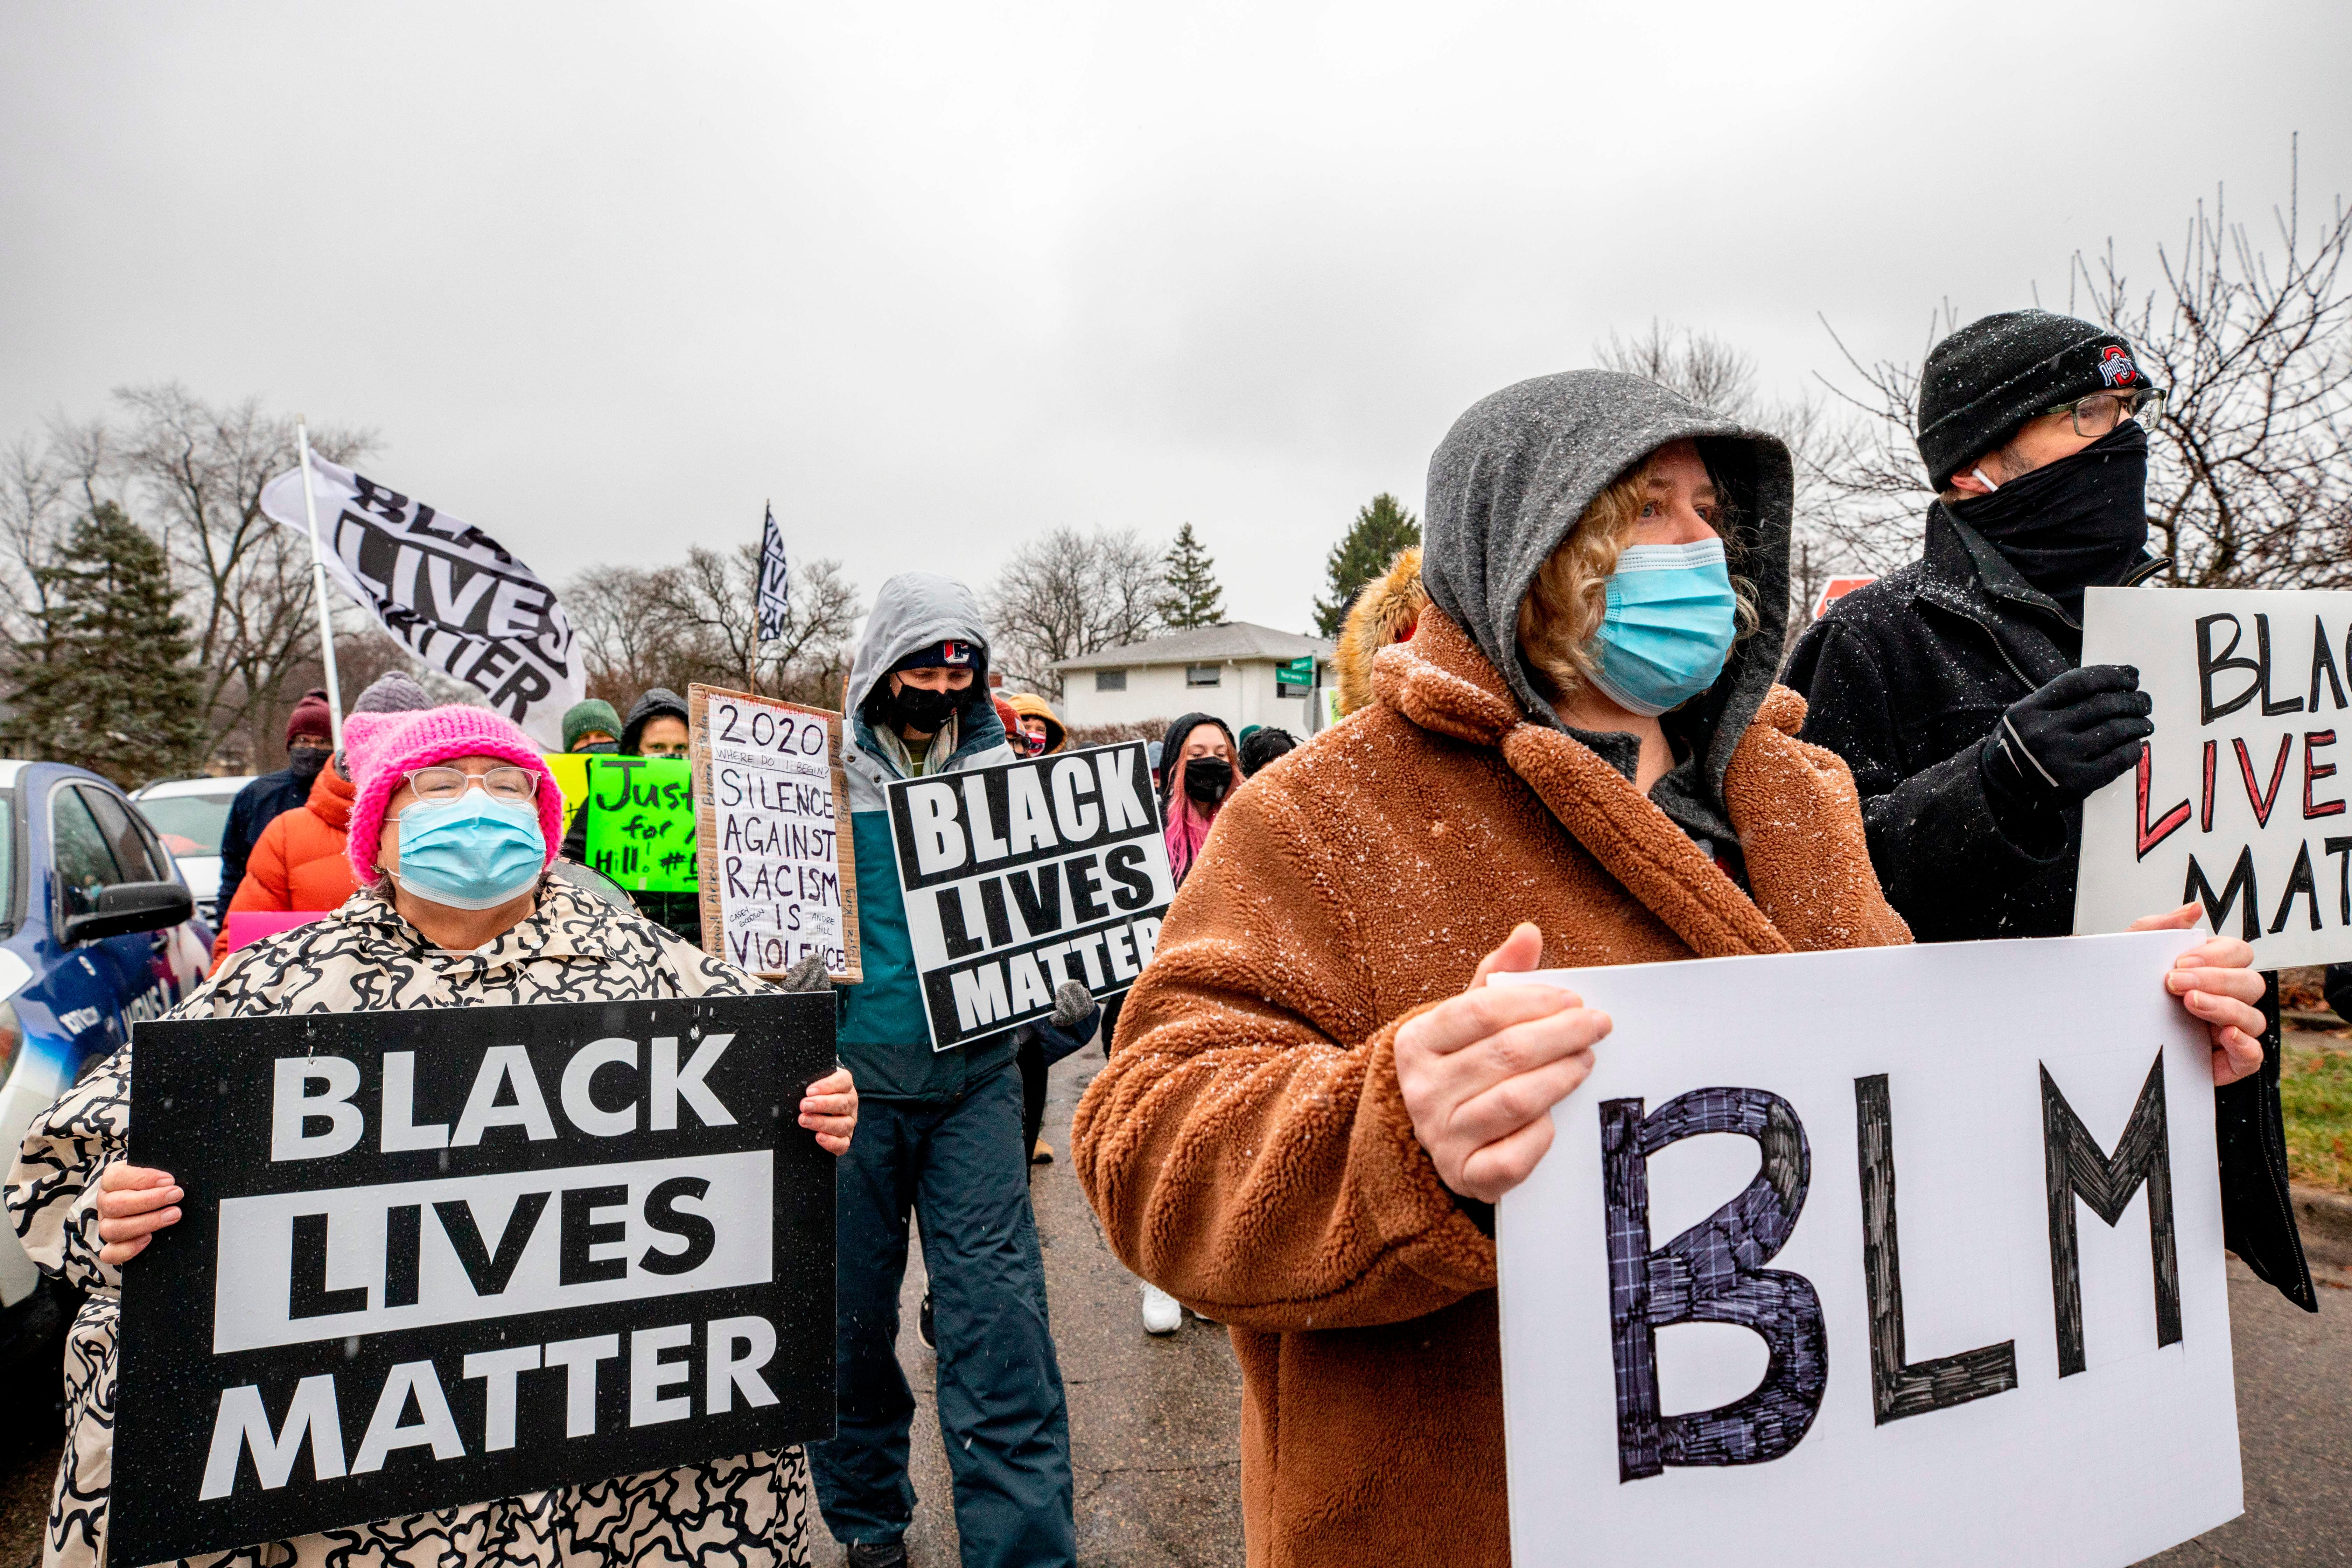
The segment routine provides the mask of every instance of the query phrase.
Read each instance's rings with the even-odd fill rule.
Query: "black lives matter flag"
[[[1174,888],[1144,747],[1135,742],[1055,754],[982,769],[892,784],[889,800],[899,879],[934,1047],[940,1050],[1045,1016],[1061,983],[1075,978],[1098,997],[1126,990],[1150,958]]]
[[[187,1192],[184,1221],[159,1234],[125,1280],[110,1552],[117,1563],[151,1563],[565,1485],[782,1447],[833,1433],[835,1337],[833,1162],[795,1122],[801,1093],[834,1066],[834,1003],[829,993],[142,1023],[130,1157],[169,1170]]]
[[[552,752],[562,750],[561,716],[584,697],[584,674],[573,652],[573,631],[553,592],[537,574],[482,531],[363,476],[313,456],[312,491],[326,569],[344,593],[373,612],[387,630],[427,663],[484,692],[491,704]],[[308,534],[299,468],[274,479],[262,491],[261,509],[274,521]]]
[[[770,505],[765,515],[761,545],[758,597],[758,639],[762,642],[782,640],[790,619],[789,595],[789,565],[782,534]]]

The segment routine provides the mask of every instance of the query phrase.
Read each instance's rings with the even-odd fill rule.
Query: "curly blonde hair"
[[[1546,694],[1557,702],[1572,698],[1590,682],[1596,664],[1592,645],[1605,617],[1607,583],[1641,516],[1656,478],[1654,450],[1597,495],[1539,569],[1517,613],[1517,637],[1521,653],[1550,689]],[[1718,491],[1715,529],[1724,542],[1736,600],[1737,636],[1743,640],[1759,626],[1755,585],[1737,572],[1745,552],[1731,502]]]

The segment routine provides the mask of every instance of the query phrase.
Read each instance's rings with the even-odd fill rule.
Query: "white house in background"
[[[1236,734],[1246,725],[1270,725],[1286,729],[1303,740],[1310,731],[1308,687],[1285,684],[1277,677],[1293,661],[1312,655],[1318,662],[1322,687],[1332,685],[1332,642],[1249,623],[1223,622],[1058,661],[1054,667],[1065,678],[1060,713],[1071,727],[1171,720],[1189,711],[1202,711],[1223,720]]]

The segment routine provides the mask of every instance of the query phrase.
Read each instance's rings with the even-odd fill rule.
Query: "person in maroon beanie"
[[[280,814],[301,807],[333,749],[332,725],[326,689],[313,689],[306,692],[289,716],[285,735],[288,767],[256,779],[236,796],[222,840],[222,874],[214,915],[215,924],[222,921],[243,879],[251,851],[264,828]]]

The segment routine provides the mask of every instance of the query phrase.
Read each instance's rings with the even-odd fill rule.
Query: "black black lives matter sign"
[[[834,1432],[834,1162],[796,1122],[802,1092],[835,1067],[831,995],[767,995],[153,1023],[138,1026],[130,1158],[168,1170],[187,1191],[184,1215],[125,1270],[110,1556],[141,1563],[827,1437]]]
[[[891,821],[915,965],[920,973],[933,1046],[942,1050],[1046,1015],[1062,983],[1076,979],[1098,997],[1124,992],[1151,957],[1174,889],[1145,748],[1134,742],[1070,752],[986,768],[895,783],[888,788]]]

